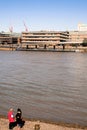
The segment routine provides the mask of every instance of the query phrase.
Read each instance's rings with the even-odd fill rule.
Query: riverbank
[[[0,51],[37,51],[50,52],[87,52],[87,47],[83,48],[85,47],[71,48],[73,47],[69,48],[71,47],[63,49],[62,48],[58,48],[54,49],[50,48],[45,49],[43,48],[33,48],[35,47],[30,48],[26,49],[28,48],[22,48],[24,47],[20,48],[14,47],[10,46],[12,47],[6,46],[7,47],[3,46],[1,48],[0,46]]]
[[[17,49],[10,47],[0,47],[0,51],[12,51]]]
[[[63,124],[64,123],[56,124],[48,123],[39,121],[29,120],[25,120],[25,124],[23,128],[21,129],[24,130],[87,130],[87,127],[82,127],[77,125]],[[0,130],[8,130],[8,126],[9,124],[8,119],[4,117],[0,117]],[[17,130],[17,127],[15,127],[14,130]],[[36,129],[34,128],[39,127]]]

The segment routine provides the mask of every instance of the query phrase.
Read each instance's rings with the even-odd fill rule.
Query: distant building
[[[70,42],[74,43],[72,42],[76,43],[74,42],[78,43],[76,42],[81,43],[82,43],[85,38],[87,38],[87,31],[70,31],[69,34],[69,38]]]
[[[78,31],[87,31],[87,24],[78,24]]]
[[[12,33],[1,32],[0,35],[0,44],[18,44],[16,43],[20,42],[20,35],[14,34],[15,33],[10,34]]]

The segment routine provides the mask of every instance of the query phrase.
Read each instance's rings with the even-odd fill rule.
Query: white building
[[[87,31],[87,24],[78,24],[78,31]]]

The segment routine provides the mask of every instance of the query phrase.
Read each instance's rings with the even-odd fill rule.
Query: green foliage
[[[82,45],[83,46],[87,46],[87,38],[84,38]]]

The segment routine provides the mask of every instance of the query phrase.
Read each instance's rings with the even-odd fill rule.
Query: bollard
[[[40,125],[39,124],[35,124],[34,130],[40,130]]]

